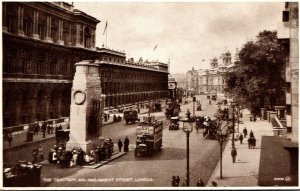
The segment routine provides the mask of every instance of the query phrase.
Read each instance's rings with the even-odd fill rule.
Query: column
[[[51,97],[50,97],[47,95],[46,94],[45,101],[45,116],[44,114],[45,120],[50,119],[50,101]],[[49,94],[48,91],[47,94]]]
[[[51,15],[50,17],[48,14],[47,19],[46,34],[45,41],[49,42],[53,42],[52,38],[51,37],[51,24],[52,20]]]
[[[29,113],[29,119],[32,123],[33,122],[37,120],[36,115],[36,107],[37,109],[36,101],[37,101],[36,97],[32,97],[32,99],[29,104],[30,104],[31,108],[31,113]]]
[[[2,4],[3,6],[2,10],[3,8],[3,18],[2,23],[3,21],[2,31],[4,32],[8,32],[7,23],[6,24],[7,15],[6,17],[7,9],[7,3],[4,3]]]
[[[20,6],[18,6],[18,14],[17,33],[19,36],[23,36],[25,35],[23,29],[23,20],[24,12],[24,8]]]
[[[32,37],[35,39],[39,39],[38,29],[38,25],[39,19],[38,21],[39,13],[37,10],[34,10],[33,15],[33,24]]]
[[[59,19],[59,23],[58,36],[59,36],[58,41],[57,43],[61,45],[65,44],[64,43],[63,38],[63,20],[61,19]]]
[[[80,41],[80,37],[81,25],[80,24],[76,24],[76,37],[75,46],[78,47],[82,47],[82,45]]]
[[[91,29],[91,49],[95,49],[95,30],[93,29]]]
[[[19,125],[21,122],[21,101],[19,97],[16,99],[15,107],[16,105],[15,114],[15,125]]]
[[[62,96],[59,96],[57,100],[58,104],[57,107],[57,111],[58,113],[57,114],[58,118],[62,117]]]
[[[69,44],[67,45],[72,46],[72,25],[70,22],[68,26],[69,26],[69,35],[68,33]]]

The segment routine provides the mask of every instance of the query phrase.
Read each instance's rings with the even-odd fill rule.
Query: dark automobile
[[[216,101],[217,95],[216,94],[212,94],[211,100],[212,100]]]
[[[179,130],[179,125],[178,120],[179,122],[179,117],[177,116],[175,117],[171,117],[171,124],[169,126],[169,130]]]
[[[202,111],[202,109],[201,104],[198,104],[197,107],[197,111]]]
[[[138,117],[138,112],[135,110],[126,110],[128,111],[124,111],[123,116],[123,117],[126,122],[127,125],[129,122],[134,123],[139,120]]]

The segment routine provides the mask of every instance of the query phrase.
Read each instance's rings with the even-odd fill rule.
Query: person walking
[[[50,124],[48,124],[47,126],[47,130],[48,136],[50,134],[51,130]]]
[[[9,132],[7,135],[7,140],[9,144],[9,148],[10,147],[13,139],[12,132]]]
[[[254,149],[256,145],[256,140],[254,136],[252,138],[252,149]]]
[[[243,135],[241,133],[239,136],[240,144],[242,144],[243,140]]]
[[[198,187],[204,187],[205,186],[204,183],[201,178],[199,178],[196,185]]]
[[[251,137],[249,138],[248,139],[248,149],[251,149],[252,141]]]
[[[47,126],[45,121],[42,125],[43,138],[47,137],[46,136],[46,130]]]
[[[119,152],[121,152],[123,145],[122,141],[120,140],[122,139],[119,139],[118,144]]]
[[[254,134],[252,130],[250,130],[250,138],[255,136],[254,135]]]
[[[34,164],[39,162],[39,157],[38,152],[39,152],[37,148],[34,148],[33,151],[33,159],[32,163],[34,163]]]
[[[177,176],[176,179],[177,186],[181,185],[180,184],[180,178],[181,177]]]
[[[248,132],[246,127],[245,126],[243,130],[244,138],[248,137],[247,136],[247,134]]]
[[[237,152],[235,148],[232,148],[231,153],[232,159],[234,164],[236,161]]]
[[[42,147],[40,146],[38,149],[38,161],[40,162],[44,160],[44,156]]]
[[[128,149],[129,145],[129,140],[127,136],[124,141],[124,152],[128,152],[129,148]]]
[[[188,108],[186,114],[187,118],[190,118],[191,114],[191,112],[189,110]]]

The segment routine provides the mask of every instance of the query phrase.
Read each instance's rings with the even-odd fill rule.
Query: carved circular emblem
[[[84,103],[85,99],[86,99],[86,95],[85,92],[84,92],[80,90],[76,90],[76,92],[75,90],[73,96],[75,103],[75,104],[80,105],[83,103]]]

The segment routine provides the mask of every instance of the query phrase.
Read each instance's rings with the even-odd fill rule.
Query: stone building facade
[[[231,54],[228,50],[227,52],[223,53],[219,59],[215,58],[213,58],[210,62],[210,69],[203,70],[199,71],[199,92],[204,92],[215,93],[220,95],[224,95],[224,90],[226,86],[226,75],[228,68],[232,65],[231,58]]]
[[[187,86],[186,84],[187,91],[192,92],[196,92],[194,93],[198,92],[198,84],[199,86],[198,77],[198,71],[194,69],[194,66],[191,71],[190,69],[186,74],[186,82]]]
[[[160,91],[165,91],[167,98],[168,90],[168,72],[164,70],[158,69],[153,66],[137,65],[133,63],[126,63],[126,53],[104,48],[99,48],[95,47],[95,34],[96,26],[100,21],[93,17],[85,13],[74,8],[72,4],[61,2],[2,2],[3,34],[3,127],[19,125],[41,120],[52,119],[69,116],[70,110],[72,81],[75,70],[74,64],[84,60],[99,60],[103,62],[102,73],[102,89],[107,98],[106,102],[107,106],[114,106],[124,103],[128,103],[147,98],[156,97],[161,94],[154,93],[161,87]],[[158,80],[164,80],[165,84],[157,87]],[[144,92],[139,95],[135,92]]]
[[[288,53],[287,55],[285,72],[286,90],[286,126],[291,133],[291,140],[298,143],[298,121],[299,113],[298,114],[299,107],[299,103],[298,101],[299,95],[299,47],[298,43],[299,37],[298,38],[299,33],[299,28],[298,24],[299,20],[298,15],[298,2],[290,2],[285,4],[285,9],[283,12],[283,18],[281,23],[278,29],[278,36],[280,43],[284,46]]]

